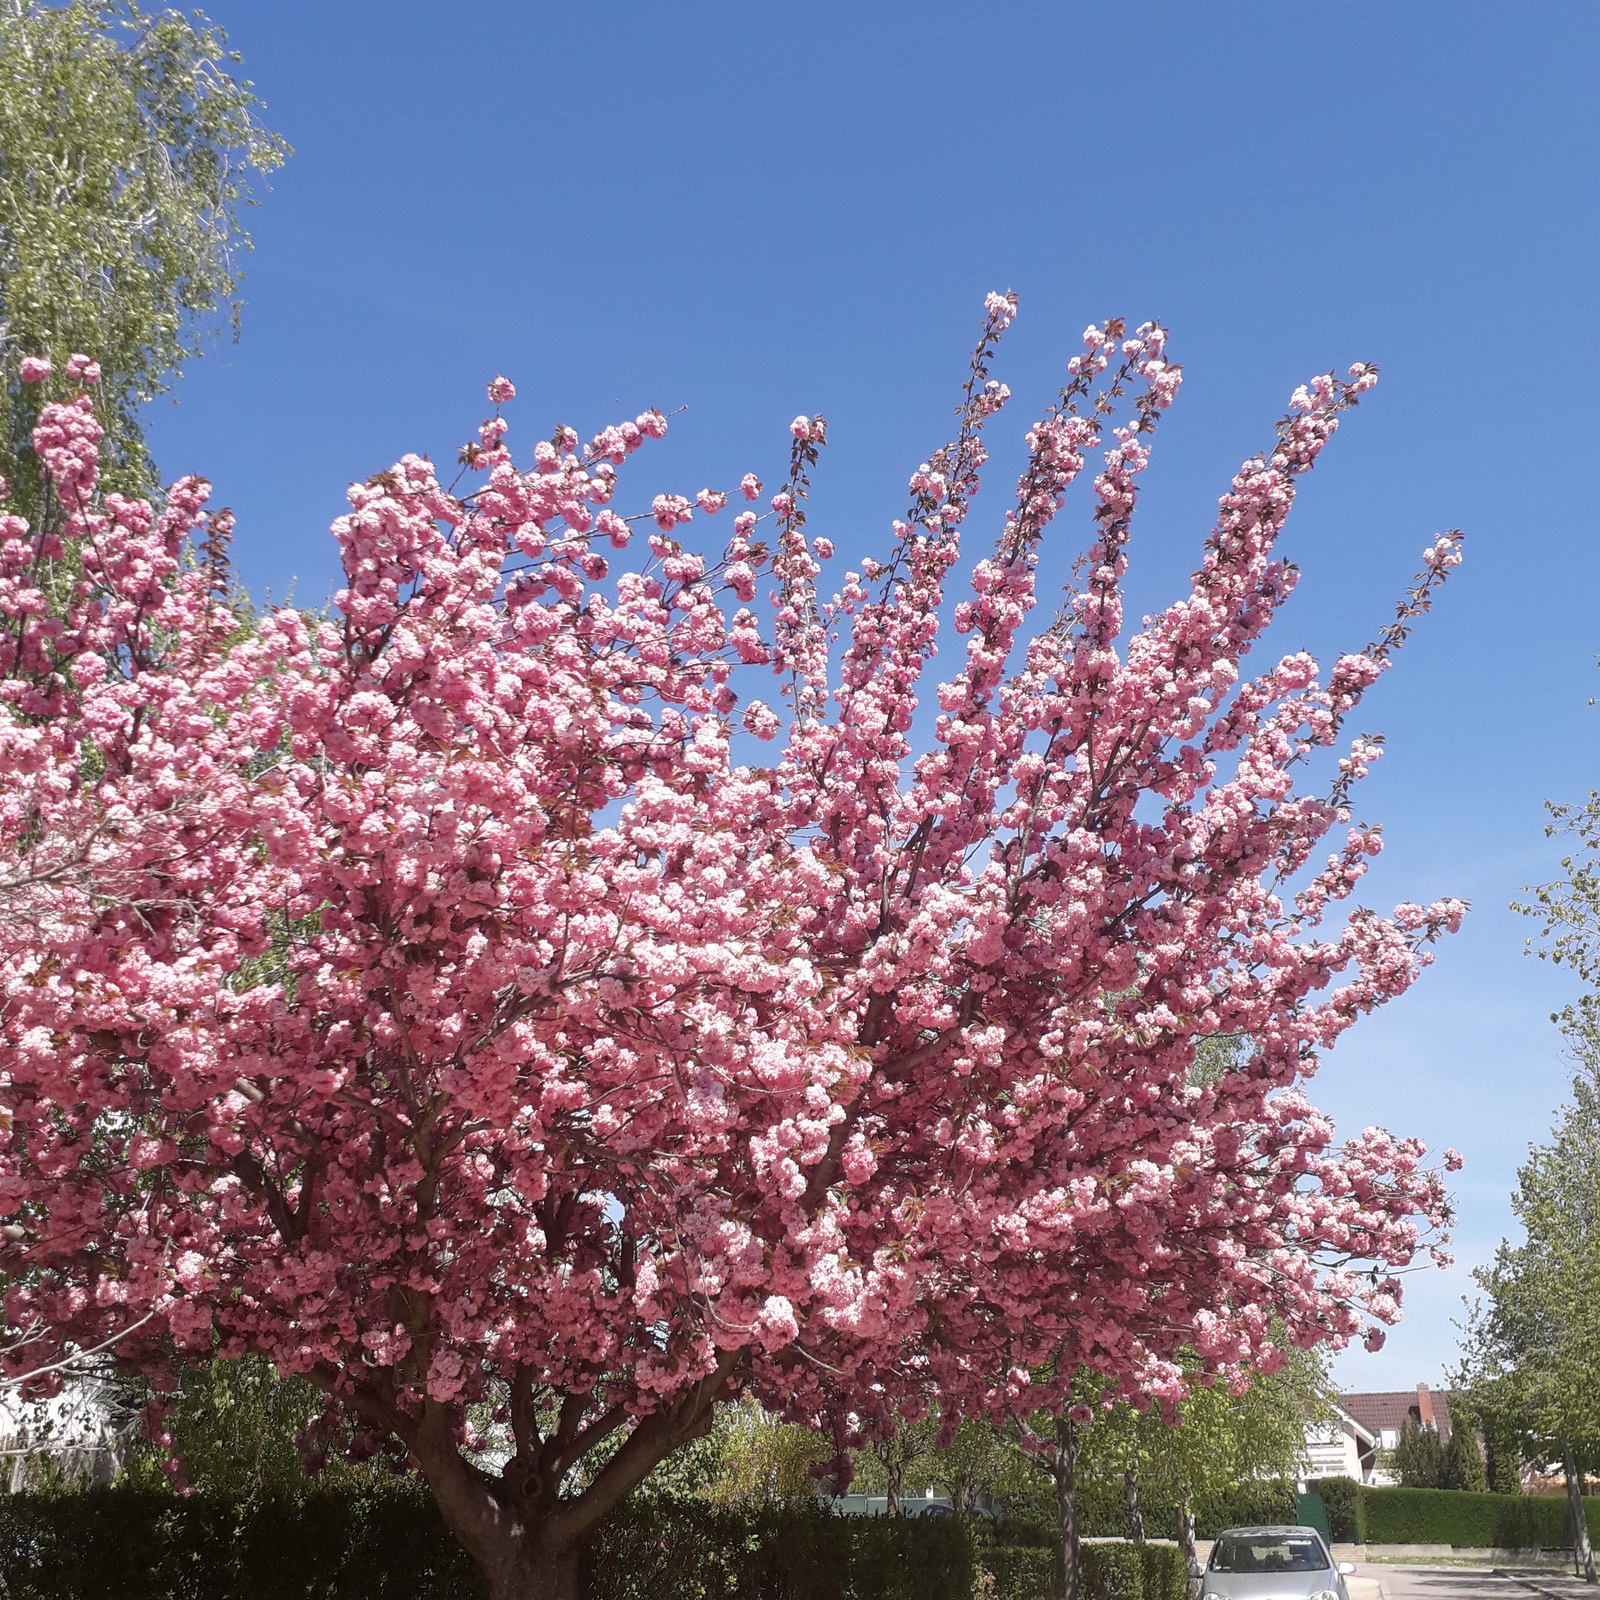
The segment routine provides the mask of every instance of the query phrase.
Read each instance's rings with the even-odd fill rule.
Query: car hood
[[[1325,1590],[1337,1590],[1337,1580],[1334,1572],[1322,1570],[1308,1573],[1238,1574],[1223,1572],[1207,1572],[1204,1581],[1205,1600],[1215,1596],[1226,1596],[1230,1600],[1306,1600],[1309,1595]]]

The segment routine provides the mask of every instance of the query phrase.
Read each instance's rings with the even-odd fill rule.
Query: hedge
[[[1334,1539],[1341,1542],[1446,1544],[1462,1548],[1564,1548],[1571,1545],[1565,1497],[1502,1495],[1451,1490],[1380,1488],[1359,1485],[1349,1479],[1322,1479],[1309,1486],[1323,1497]],[[1584,1509],[1592,1540],[1600,1541],[1600,1501],[1585,1496]]]
[[[1148,1543],[1141,1547],[1143,1600],[1184,1600],[1188,1590],[1189,1576],[1187,1563],[1181,1550],[1175,1545]]]
[[[8,1600],[461,1600],[480,1600],[485,1591],[472,1565],[445,1529],[431,1498],[413,1486],[398,1483],[381,1489],[322,1490],[239,1503],[200,1494],[184,1499],[111,1487],[79,1494],[0,1496],[0,1571]],[[688,1504],[628,1507],[610,1520],[584,1558],[590,1600],[960,1600],[968,1600],[974,1583],[973,1536],[964,1520],[835,1518],[824,1509],[748,1517]]]
[[[1055,1548],[1047,1544],[1015,1544],[995,1542],[981,1545],[977,1562],[993,1579],[992,1600],[1045,1600],[1052,1594],[1056,1560]]]

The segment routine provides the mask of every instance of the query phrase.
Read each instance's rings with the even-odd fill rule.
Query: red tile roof
[[[1431,1401],[1432,1416],[1442,1441],[1448,1440],[1452,1428],[1447,1395],[1422,1385],[1416,1390],[1340,1394],[1337,1404],[1349,1415],[1376,1436],[1384,1429],[1400,1430],[1407,1416],[1419,1422],[1423,1419],[1423,1400]]]

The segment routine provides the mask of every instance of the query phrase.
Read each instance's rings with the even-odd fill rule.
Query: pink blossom
[[[1407,992],[1467,908],[1449,896],[1404,903],[1387,917],[1358,904],[1381,834],[1352,822],[1354,791],[1381,748],[1356,713],[1460,558],[1457,534],[1432,541],[1394,629],[1331,665],[1263,645],[1297,579],[1279,545],[1299,487],[1374,374],[1317,375],[1297,390],[1268,450],[1236,468],[1173,603],[1138,621],[1124,590],[1144,474],[1183,377],[1161,326],[1092,325],[1056,402],[1021,430],[1027,458],[985,544],[962,548],[1007,390],[989,375],[1014,299],[989,299],[951,438],[919,462],[881,544],[829,597],[817,585],[833,545],[806,526],[826,424],[801,417],[761,543],[749,508],[723,550],[692,548],[692,502],[632,481],[660,412],[526,445],[498,415],[476,434],[467,489],[417,453],[353,484],[332,533],[345,576],[327,615],[282,605],[245,626],[228,610],[228,513],[206,518],[210,484],[183,478],[155,506],[101,490],[100,423],[88,394],[41,406],[33,437],[51,514],[0,539],[0,825],[8,897],[0,928],[0,1208],[8,1322],[47,1328],[42,1354],[100,1343],[169,1384],[175,1353],[260,1354],[330,1391],[303,1449],[411,1452],[434,1483],[472,1475],[462,1409],[555,1402],[553,1427],[507,1442],[506,1549],[537,1546],[549,1529],[529,1474],[599,1438],[688,1437],[734,1392],[858,1442],[900,1407],[1022,1419],[1042,1407],[1090,1423],[1113,1396],[1170,1409],[1193,1382],[1239,1391],[1293,1346],[1377,1345],[1400,1309],[1399,1269],[1445,1253],[1451,1200],[1422,1143],[1372,1126],[1342,1139],[1308,1096],[1320,1057],[1363,1017]],[[1090,540],[1063,600],[1040,608],[1035,577],[1069,494],[1086,496]],[[1195,1052],[1216,1036],[1242,1041],[1236,1066],[1198,1083]],[[82,577],[47,600],[35,574],[73,551]],[[561,1527],[592,1532],[599,1496],[563,1497]],[[623,1444],[611,1479],[637,1482],[654,1458]]]
[[[761,481],[754,473],[745,473],[740,482],[740,489],[745,499],[753,501],[760,497],[763,485]]]
[[[759,739],[769,740],[775,736],[781,725],[780,720],[772,710],[759,700],[751,703],[746,709],[743,720],[745,728]]]
[[[487,387],[488,399],[497,406],[516,398],[516,389],[512,381],[503,376],[496,376]]]
[[[19,375],[23,383],[41,383],[49,378],[52,368],[48,358],[33,356],[24,356],[20,362]]]

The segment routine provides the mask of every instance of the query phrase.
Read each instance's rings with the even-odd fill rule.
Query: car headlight
[[[1335,1589],[1325,1589],[1309,1595],[1307,1600],[1341,1600],[1341,1597]]]

